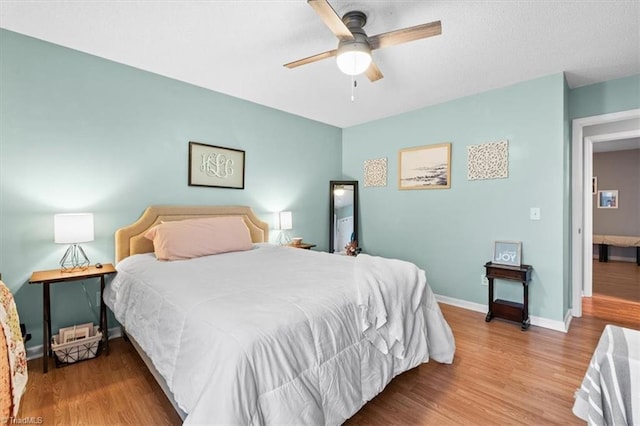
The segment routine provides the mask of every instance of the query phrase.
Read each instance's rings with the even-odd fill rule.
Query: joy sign
[[[521,249],[522,243],[515,241],[494,241],[494,248],[493,263],[514,266],[521,266]]]

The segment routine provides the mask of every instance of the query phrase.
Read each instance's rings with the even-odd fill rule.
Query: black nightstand
[[[488,305],[489,310],[484,321],[489,322],[493,317],[497,317],[521,323],[521,330],[525,331],[529,328],[530,322],[528,308],[528,284],[531,278],[532,266],[528,265],[512,266],[503,265],[487,262],[485,265],[489,288]],[[507,280],[521,282],[523,286],[523,303],[520,303],[498,299],[494,301],[494,278]]]

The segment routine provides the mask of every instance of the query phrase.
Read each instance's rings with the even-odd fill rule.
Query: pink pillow
[[[186,259],[228,252],[249,250],[253,247],[249,231],[242,218],[238,216],[226,216],[197,219],[189,219],[177,221],[164,222],[151,228],[144,234],[145,238],[152,240],[156,257],[161,260],[173,260]]]

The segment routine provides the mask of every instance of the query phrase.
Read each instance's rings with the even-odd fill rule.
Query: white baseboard
[[[446,296],[438,295],[436,293],[436,300],[439,302],[450,305],[473,311],[477,312],[481,312],[486,314],[488,311],[488,305],[471,302]]]
[[[530,315],[530,321],[531,325],[539,326],[545,328],[566,333],[569,329],[568,326],[571,320],[571,315],[569,310],[565,317],[564,321],[553,320],[541,317],[538,317]],[[446,304],[477,312],[488,313],[488,304],[481,304],[453,298],[447,296],[435,295],[437,301]]]
[[[26,348],[27,360],[30,360],[40,358],[43,356],[43,344]],[[109,340],[123,336],[122,335],[122,327],[115,327],[108,330]]]

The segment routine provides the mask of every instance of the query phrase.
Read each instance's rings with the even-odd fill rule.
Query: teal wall
[[[640,107],[640,75],[570,90],[561,73],[342,130],[0,29],[0,271],[16,297],[21,318],[35,338],[28,345],[41,344],[41,287],[25,284],[33,270],[55,268],[66,247],[53,244],[53,217],[54,213],[87,211],[95,213],[96,241],[83,245],[92,261],[113,262],[113,232],[136,219],[148,204],[251,204],[262,219],[271,222],[271,212],[291,209],[295,226],[291,232],[317,244],[320,251],[328,248],[328,201],[324,196],[329,179],[363,179],[363,160],[388,157],[390,183],[385,187],[359,188],[361,244],[366,252],[409,260],[424,268],[436,294],[486,305],[487,289],[479,284],[484,262],[491,258],[493,240],[510,239],[523,241],[523,261],[534,266],[530,303],[532,315],[560,321],[571,304],[570,269],[570,119]],[[189,140],[246,150],[246,190],[187,187],[187,149]],[[399,148],[452,142],[452,188],[447,190],[397,191],[397,155]],[[467,181],[466,172],[467,145],[509,139],[509,179]],[[87,281],[87,295],[76,284],[55,284],[52,292],[54,327],[98,319],[86,301],[95,302],[96,281]],[[500,282],[497,296],[514,300],[522,298],[519,286]],[[541,207],[542,221],[529,221],[529,207]]]
[[[54,213],[87,211],[95,214],[95,242],[82,244],[92,262],[114,262],[114,231],[138,218],[146,206],[152,204],[232,204],[251,205],[262,219],[271,222],[271,212],[285,210],[293,211],[293,234],[302,236],[324,250],[328,248],[328,199],[325,194],[329,181],[341,178],[341,129],[309,120],[0,29],[0,270],[3,280],[14,293],[21,319],[33,335],[30,346],[41,344],[42,298],[40,285],[27,285],[32,270],[55,269],[66,248],[53,242],[53,217]],[[193,187],[187,186],[188,141],[194,141],[246,150],[245,190]],[[96,319],[79,284],[57,284],[52,287],[53,328]],[[86,284],[89,299],[95,304],[96,282],[89,280]]]
[[[530,290],[530,314],[554,320],[563,320],[567,305],[564,228],[570,203],[565,192],[567,143],[565,114],[566,100],[564,77],[559,74],[468,97],[343,130],[343,171],[347,178],[363,181],[363,162],[368,159],[388,157],[388,186],[360,188],[360,241],[365,252],[413,261],[424,269],[435,294],[487,305],[487,287],[480,285],[485,263],[491,259],[493,240],[515,240],[523,242],[523,262],[534,266],[534,272]],[[400,148],[452,142],[452,176],[450,189],[399,191],[397,184],[397,158]],[[467,146],[503,139],[509,140],[509,179],[467,181]],[[519,301],[523,299],[521,286],[501,281],[498,286],[498,297]],[[541,221],[529,220],[529,207],[541,207]]]
[[[610,113],[635,109],[640,107],[640,74],[627,77],[608,81],[578,88],[571,90],[569,100],[569,114],[571,119],[593,116]]]

